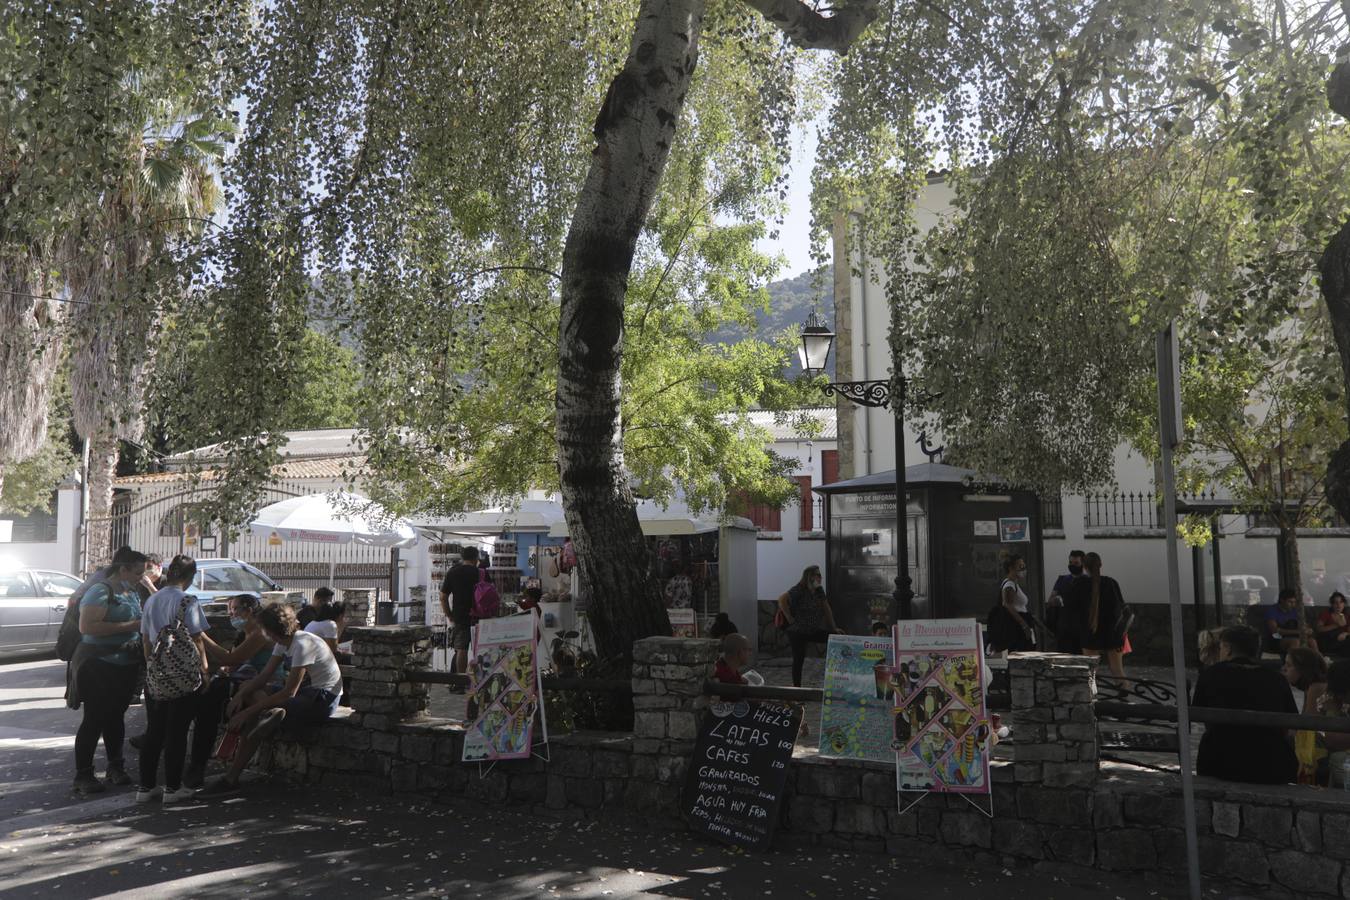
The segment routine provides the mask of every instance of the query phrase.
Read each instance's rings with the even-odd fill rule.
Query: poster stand
[[[537,758],[547,763],[551,762],[551,749],[549,745],[546,713],[542,680],[542,669],[536,665],[535,670],[538,704],[535,714],[537,718],[537,726],[533,734],[530,752],[530,758]],[[478,762],[478,771],[480,780],[486,778],[496,766],[498,759]]]

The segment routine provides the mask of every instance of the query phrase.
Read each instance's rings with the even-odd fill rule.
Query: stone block
[[[1019,815],[1023,818],[1042,823],[1067,826],[1090,826],[1092,819],[1092,807],[1091,796],[1087,791],[1046,788],[1028,785],[1019,785],[1016,791],[1016,806]]]
[[[635,694],[633,700],[635,710],[654,710],[665,711],[681,707],[680,701],[676,695],[668,694],[657,695],[653,694],[647,694],[643,695]]]
[[[1075,705],[1091,703],[1093,699],[1091,688],[1086,681],[1067,683],[1058,683],[1056,689],[1056,699],[1060,705]]]
[[[400,742],[400,755],[406,759],[418,762],[431,762],[435,760],[435,751],[434,738],[430,735],[404,734]]]
[[[992,848],[992,824],[990,819],[981,814],[973,812],[968,813],[946,812],[941,815],[939,832],[943,843],[951,846]]]
[[[547,796],[547,785],[548,779],[546,774],[526,772],[512,775],[509,780],[508,795],[512,801],[533,803],[544,802]]]
[[[1018,679],[1014,678],[1011,685],[1011,705],[1014,710],[1033,707],[1036,705],[1036,695],[1034,683],[1029,679]]]
[[[412,763],[397,763],[392,766],[390,774],[391,787],[394,792],[412,792],[425,785],[419,785],[419,765]]]
[[[698,732],[698,723],[695,713],[684,711],[672,711],[667,714],[667,727],[666,734],[669,738],[677,740],[694,740]]]
[[[1321,817],[1319,813],[1311,811],[1297,811],[1293,834],[1294,848],[1305,853],[1321,853],[1323,845]]]
[[[1313,895],[1339,896],[1342,865],[1340,861],[1290,850],[1282,850],[1269,853],[1269,865],[1275,881],[1293,890],[1300,896]]]
[[[894,797],[896,790],[896,781],[894,772],[863,771],[860,781],[861,797],[869,799],[875,803],[882,803],[888,805],[895,805],[886,801]]]
[[[1099,866],[1108,870],[1125,871],[1155,868],[1157,862],[1155,847],[1151,833],[1143,829],[1124,828],[1099,833],[1097,840],[1097,858]]]
[[[1151,830],[1157,861],[1157,866],[1160,870],[1172,872],[1185,872],[1187,865],[1187,852],[1185,831],[1175,828],[1158,827]]]
[[[1350,841],[1347,841],[1347,835],[1350,835],[1350,814],[1327,813],[1322,815],[1322,833],[1323,853],[1330,857],[1343,860],[1350,859]],[[1350,892],[1346,892],[1346,896],[1350,897]]]
[[[860,775],[859,770],[825,764],[801,765],[798,770],[797,786],[801,793],[844,799],[855,799],[860,797]]]
[[[1242,804],[1242,838],[1256,841],[1269,848],[1284,848],[1291,846],[1291,835],[1293,824],[1293,813],[1291,809],[1252,804]]]
[[[1016,719],[1019,728],[1025,724],[1034,723],[1043,724],[1052,722],[1054,720],[1053,709],[1046,707],[1034,707],[1018,711]]]
[[[1092,866],[1095,860],[1095,832],[1086,828],[1061,828],[1049,832],[1045,837],[1046,857],[1061,863],[1082,866]]]
[[[660,788],[657,784],[630,778],[626,783],[623,799],[623,803],[627,808],[643,811],[652,810],[658,805]]]
[[[1023,761],[1015,761],[1013,768],[1013,777],[1015,782],[1022,783],[1040,783],[1043,777],[1042,764]]]
[[[1247,841],[1237,841],[1201,836],[1199,846],[1202,874],[1228,879],[1235,879],[1254,884],[1269,884],[1270,872],[1265,849],[1262,845]]]
[[[305,747],[295,743],[286,741],[273,741],[271,746],[272,751],[269,766],[297,776],[303,776],[307,773],[309,753]]]
[[[549,809],[563,809],[567,807],[566,790],[566,779],[560,775],[554,774],[549,774],[547,780],[546,798],[545,803]]]
[[[1098,777],[1098,768],[1095,762],[1066,762],[1062,763],[1046,762],[1043,766],[1043,783],[1048,787],[1090,787],[1096,784]]]
[[[1013,747],[1013,759],[1018,762],[1062,762],[1066,759],[1064,746],[1058,743],[1032,744],[1015,743]]]
[[[595,751],[592,755],[592,774],[599,777],[628,777],[630,756],[626,753],[613,751]]]
[[[1123,798],[1123,809],[1125,819],[1129,824],[1177,828],[1184,827],[1184,808],[1179,798],[1148,795],[1128,795]]]
[[[788,823],[791,830],[814,834],[824,834],[830,832],[834,824],[834,805],[811,796],[798,795],[791,798],[788,814]]]
[[[637,737],[659,739],[666,736],[666,713],[649,711],[636,710],[634,714],[634,733]]]
[[[1241,821],[1240,808],[1238,804],[1219,801],[1214,801],[1211,819],[1213,832],[1217,835],[1236,838],[1239,834]]]
[[[888,834],[911,837],[917,835],[917,819],[912,809],[903,813],[894,808],[887,808],[886,813],[886,826]]]
[[[1123,798],[1118,794],[1107,791],[1099,791],[1094,794],[1093,822],[1094,828],[1099,831],[1107,829],[1121,827],[1125,825],[1124,805],[1127,798]]]
[[[1098,733],[1097,728],[1093,725],[1069,722],[1057,726],[1061,739],[1092,743],[1096,744]]]
[[[834,832],[855,835],[880,836],[884,834],[886,826],[883,809],[865,802],[842,802],[835,805],[835,817]]]
[[[995,818],[992,823],[992,845],[995,850],[1023,859],[1044,859],[1044,851],[1040,828],[1035,824],[1015,819],[1005,819]]]

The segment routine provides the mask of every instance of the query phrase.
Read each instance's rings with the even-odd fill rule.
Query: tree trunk
[[[662,600],[651,574],[648,548],[640,528],[623,455],[620,411],[624,303],[635,247],[667,163],[681,110],[696,64],[705,0],[642,0],[626,64],[611,83],[593,129],[598,142],[567,236],[563,259],[557,400],[557,430],[563,506],[585,584],[590,590],[588,617],[601,658],[627,656],[635,639],[671,633]]]
[[[118,460],[119,442],[113,431],[100,431],[90,436],[90,445],[88,475],[88,554],[85,568],[90,571],[107,564],[111,559],[113,549],[111,545],[113,526],[111,515],[113,496],[113,485]]]

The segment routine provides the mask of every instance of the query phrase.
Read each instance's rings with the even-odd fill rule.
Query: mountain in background
[[[799,336],[812,309],[817,308],[828,326],[833,329],[835,313],[833,267],[828,265],[818,269],[805,272],[795,277],[769,283],[765,288],[770,296],[769,309],[756,312],[757,325],[754,334],[762,339],[772,339],[785,330]],[[705,340],[709,343],[733,343],[750,336],[748,330],[728,327],[709,334]],[[831,351],[827,366],[827,374],[832,381],[834,377],[835,352]],[[793,375],[799,371],[795,355],[792,362]]]

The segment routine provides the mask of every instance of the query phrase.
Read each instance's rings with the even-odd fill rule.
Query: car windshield
[[[271,584],[255,573],[240,566],[224,566],[207,569],[202,573],[203,586],[206,590],[262,593],[273,589]]]

